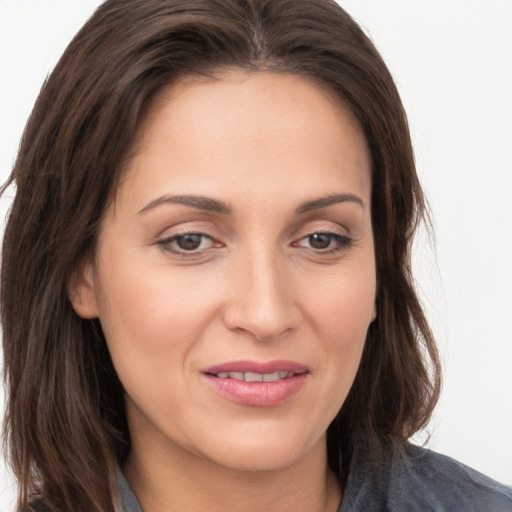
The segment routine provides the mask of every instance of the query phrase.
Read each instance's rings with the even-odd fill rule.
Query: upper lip
[[[206,368],[202,370],[202,373],[209,374],[216,374],[226,372],[250,372],[262,374],[269,374],[280,371],[292,372],[296,374],[308,373],[308,367],[299,363],[287,360],[278,360],[266,362],[261,362],[246,360],[242,360],[240,361],[236,361],[228,362]]]

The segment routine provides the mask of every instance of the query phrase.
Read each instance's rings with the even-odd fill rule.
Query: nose
[[[229,300],[225,307],[224,316],[224,322],[230,330],[244,332],[259,340],[266,340],[275,339],[295,329],[300,323],[301,313],[294,294],[293,280],[286,268],[285,264],[279,262],[275,254],[265,254],[253,255],[249,258],[244,258],[233,273],[230,285],[231,291]]]

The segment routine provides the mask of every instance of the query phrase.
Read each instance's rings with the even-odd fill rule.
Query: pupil
[[[177,244],[181,249],[186,250],[195,250],[201,245],[202,235],[196,234],[188,234],[178,237],[176,240]]]
[[[324,249],[328,248],[331,242],[331,235],[322,233],[317,233],[310,236],[309,239],[311,247],[315,248],[316,249]]]

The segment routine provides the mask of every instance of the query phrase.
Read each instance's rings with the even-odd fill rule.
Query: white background
[[[512,269],[512,209],[512,0],[340,0],[341,5],[359,21],[375,42],[396,78],[409,117],[415,145],[419,172],[432,208],[436,233],[435,249],[430,248],[424,237],[420,238],[416,251],[417,274],[422,296],[441,349],[445,370],[445,381],[442,399],[430,428],[431,438],[429,445],[505,483],[512,484]],[[43,81],[74,34],[100,2],[94,0],[0,0],[0,180],[4,181],[10,171],[24,124]],[[13,483],[0,461],[0,512],[12,511]],[[9,203],[8,197],[0,200],[2,220]],[[0,412],[4,395],[0,391]]]

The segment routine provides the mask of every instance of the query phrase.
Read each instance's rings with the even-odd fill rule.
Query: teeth
[[[247,382],[262,382],[263,380],[263,374],[261,374],[250,372],[245,372],[244,375],[244,380]]]
[[[289,378],[293,376],[293,372],[283,371],[277,371],[272,373],[263,374],[252,372],[221,372],[217,374],[217,378],[229,378],[231,379],[249,382],[275,382],[281,379]]]
[[[280,379],[279,371],[278,373],[276,370],[276,372],[269,374],[263,374],[263,381],[266,382],[274,382]]]

